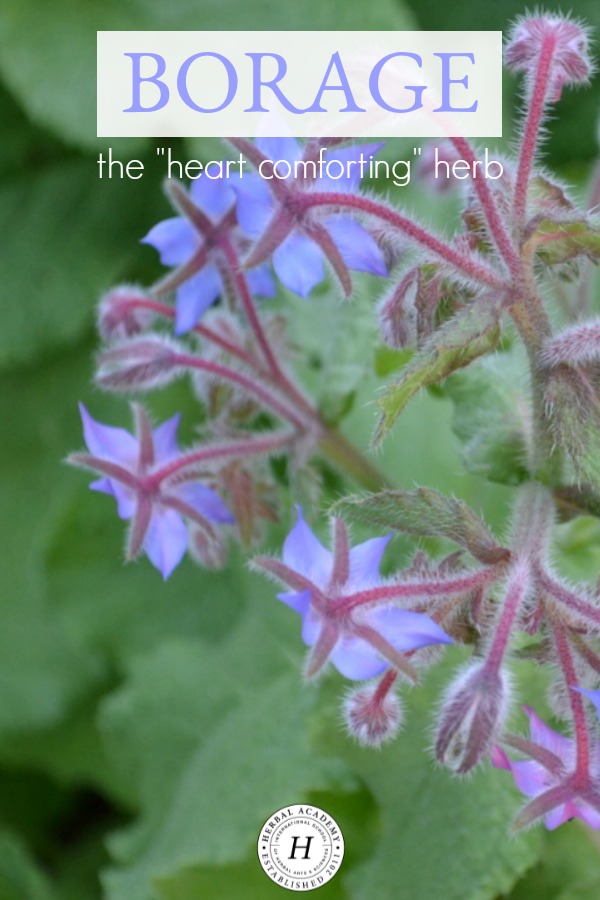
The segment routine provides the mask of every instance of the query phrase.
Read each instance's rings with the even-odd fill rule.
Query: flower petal
[[[368,643],[361,639],[350,637],[342,640],[335,648],[331,655],[331,661],[338,670],[344,677],[354,680],[362,680],[374,677],[382,673],[389,665]]]
[[[209,178],[204,171],[199,178],[193,180],[190,189],[190,196],[194,203],[216,223],[220,220],[233,205],[236,199],[232,184],[235,174],[235,170],[229,177]]]
[[[379,576],[379,569],[382,557],[386,547],[393,535],[389,535],[368,540],[351,549],[349,554],[350,568],[348,580],[354,590],[360,590],[364,584],[377,580]]]
[[[367,272],[379,276],[386,277],[388,273],[383,253],[373,237],[358,221],[342,216],[335,216],[327,219],[323,223],[335,242],[345,263],[350,269]]]
[[[83,404],[79,403],[79,407],[83,425],[85,442],[91,454],[115,462],[127,467],[133,466],[137,460],[138,450],[138,443],[134,436],[124,429],[104,425],[92,418]]]
[[[261,152],[269,159],[275,162],[279,160],[286,160],[293,164],[297,160],[301,159],[303,150],[302,146],[295,138],[290,136],[278,137],[263,136],[256,139],[256,145]]]
[[[189,260],[197,250],[201,241],[200,237],[189,221],[182,217],[173,217],[160,222],[151,229],[140,242],[154,247],[159,253],[161,263],[166,266],[177,266]]]
[[[274,211],[274,204],[272,195],[266,182],[259,175],[250,175],[245,177],[233,187],[237,197],[237,215],[239,224],[242,230],[249,238],[256,239],[261,235],[270,221]]]
[[[275,251],[273,255],[273,264],[276,274],[285,287],[302,297],[306,298],[313,287],[323,279],[324,275],[323,260],[321,250],[310,240],[302,234],[292,233]]]
[[[161,464],[178,455],[180,451],[177,442],[177,432],[181,419],[181,415],[177,413],[153,430],[153,442],[156,464]]]
[[[274,297],[277,292],[276,286],[269,267],[265,265],[261,265],[251,270],[247,274],[247,281],[252,294],[264,297]]]
[[[584,821],[591,827],[597,830],[600,829],[600,812],[596,809],[580,801],[572,804],[575,810],[575,814]]]
[[[309,590],[301,592],[283,592],[276,595],[278,600],[280,600],[304,618],[308,612],[312,596]]]
[[[571,689],[583,694],[593,703],[599,713],[600,713],[600,690],[595,691],[574,686]]]
[[[283,546],[283,560],[285,564],[313,582],[318,587],[325,588],[330,577],[333,565],[333,558],[331,552],[324,547],[306,523],[303,517],[302,509],[298,505],[296,523],[288,535]]]
[[[400,652],[405,652],[423,647],[432,644],[442,644],[453,643],[452,639],[445,633],[441,627],[425,614],[393,607],[387,607],[369,611],[365,617],[365,621],[373,628],[381,634]]]
[[[232,524],[235,519],[218,493],[210,488],[197,482],[184,482],[173,489],[173,493],[179,496],[195,510],[211,522],[222,524]]]
[[[114,497],[117,503],[117,511],[119,518],[126,520],[132,517],[135,511],[136,505],[134,494],[118,482],[109,478],[103,478],[93,482],[89,485],[90,489],[96,491],[104,493]]]
[[[214,302],[220,294],[222,289],[221,280],[215,265],[209,264],[177,289],[176,304],[175,334],[180,335],[189,331],[197,324],[202,315]]]
[[[531,760],[520,760],[516,761],[511,761],[511,769],[516,786],[525,796],[534,797],[541,793],[552,785],[552,778],[545,768],[535,761]]]
[[[174,569],[181,561],[186,551],[188,543],[188,538],[186,526],[180,515],[173,510],[159,508],[154,511],[143,544],[145,550],[151,562],[162,574],[164,579],[167,579]]]
[[[545,817],[544,822],[548,830],[554,830],[564,823],[569,821],[577,813],[572,811],[570,802],[561,805],[550,811]]]
[[[543,747],[549,750],[565,762],[568,760],[572,752],[573,742],[551,728],[542,720],[537,715],[534,710],[529,707],[524,706],[523,709],[529,719],[531,740]]]

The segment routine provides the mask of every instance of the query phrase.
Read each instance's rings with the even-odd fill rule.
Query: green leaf
[[[389,385],[383,397],[378,400],[382,413],[374,439],[377,446],[387,434],[410,399],[423,387],[439,382],[456,370],[469,365],[473,360],[495,348],[500,338],[499,314],[488,298],[487,304],[481,303],[470,305],[451,319],[433,335],[407,365],[398,381]]]
[[[536,254],[538,259],[549,266],[562,264],[581,256],[596,261],[600,260],[600,224],[597,220],[589,219],[573,221],[556,221],[552,219],[545,218],[537,224],[533,233],[528,239],[525,246],[525,252],[529,249]]]
[[[323,789],[332,782],[342,789],[340,766],[312,755],[306,722],[315,694],[303,686],[298,672],[257,611],[224,646],[213,648],[201,641],[174,642],[135,666],[129,684],[106,703],[100,722],[113,760],[138,795],[144,813],[135,829],[113,836],[109,847],[119,867],[109,870],[104,877],[108,900],[147,900],[153,879],[170,879],[189,867],[237,864],[244,861],[255,844],[262,822],[289,797],[302,798],[312,789]]]
[[[168,3],[157,3],[153,0],[115,0],[91,6],[74,0],[56,0],[41,4],[36,0],[3,0],[0,10],[0,72],[33,120],[51,129],[67,141],[97,150],[102,143],[96,139],[96,31],[101,30],[229,30],[233,26],[240,30],[303,30],[309,22],[312,29],[327,30],[400,30],[414,28],[414,20],[401,4],[392,0],[377,0],[358,10],[343,0],[323,3],[319,0],[275,6],[268,0],[260,0],[251,4],[236,0],[199,4],[194,0],[174,0]],[[124,153],[139,148],[139,141],[110,142]]]
[[[444,537],[466,549],[481,562],[493,564],[507,558],[509,551],[499,546],[482,520],[466,503],[455,498],[446,497],[436,491],[422,487],[413,492],[390,490],[361,497],[346,497],[334,505],[333,512],[352,520],[389,528],[415,535]]]
[[[49,881],[46,876],[38,866],[18,836],[5,830],[0,830],[0,900],[47,900],[56,900]]]
[[[61,349],[81,338],[92,325],[94,307],[100,292],[128,275],[136,259],[143,260],[146,255],[136,244],[135,236],[142,237],[145,228],[154,224],[163,205],[154,180],[149,198],[141,185],[124,181],[105,183],[97,178],[92,160],[67,162],[43,168],[0,185],[0,232],[3,236],[3,326],[0,335],[0,366],[31,361],[37,354]]]
[[[487,357],[465,372],[453,374],[444,384],[444,394],[450,397],[454,405],[452,429],[461,443],[461,458],[468,472],[501,484],[518,485],[529,477],[527,466],[529,433],[531,429],[528,402],[524,389],[526,374],[521,358],[512,353]]]
[[[493,900],[509,891],[515,882],[538,859],[544,833],[539,829],[514,837],[507,826],[518,807],[518,798],[509,776],[488,766],[478,771],[468,780],[455,778],[448,772],[427,764],[427,748],[431,741],[431,719],[445,683],[450,676],[448,660],[408,695],[404,731],[394,743],[375,753],[352,746],[344,737],[336,735],[330,712],[320,725],[321,747],[342,758],[371,792],[380,810],[380,836],[374,851],[361,865],[341,875],[353,900],[404,897],[414,900]],[[449,651],[454,661],[463,654]]]
[[[510,894],[508,900],[595,900],[600,894],[600,851],[594,832],[579,822],[575,822],[567,827],[562,827],[546,835],[543,855],[537,865],[531,869]]]

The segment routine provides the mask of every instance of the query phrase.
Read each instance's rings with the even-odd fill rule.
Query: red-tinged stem
[[[389,692],[393,688],[398,676],[397,670],[390,668],[383,676],[378,684],[373,696],[373,704],[381,704]]]
[[[537,65],[531,94],[528,100],[525,126],[518,164],[515,188],[514,207],[515,222],[519,228],[523,225],[527,207],[527,200],[529,183],[538,142],[539,132],[549,87],[549,80],[556,44],[556,37],[552,34],[547,34],[543,41]]]
[[[574,733],[576,746],[576,761],[575,780],[580,780],[585,785],[589,780],[590,754],[590,739],[583,698],[579,692],[571,689],[578,684],[578,680],[567,633],[564,627],[557,617],[550,615],[549,617],[561,669],[569,698],[573,720]]]
[[[180,456],[164,466],[151,473],[150,477],[157,486],[167,479],[178,473],[182,473],[185,469],[214,460],[219,460],[229,457],[246,457],[271,453],[284,449],[296,439],[295,433],[276,433],[262,437],[251,438],[220,444],[208,445]]]
[[[213,361],[209,361],[193,355],[184,353],[176,353],[173,357],[173,363],[184,368],[194,369],[222,379],[243,388],[247,393],[256,398],[265,406],[287,421],[304,431],[314,423],[305,417],[300,415],[276,395],[252,378],[235,370]]]
[[[411,581],[394,583],[380,586],[355,593],[349,596],[340,598],[332,606],[334,613],[347,614],[358,607],[379,605],[397,600],[424,597],[437,598],[470,592],[483,585],[490,583],[499,577],[501,569],[489,566],[452,579],[429,581]]]
[[[560,603],[567,609],[596,624],[600,624],[600,608],[583,599],[562,584],[551,577],[544,569],[540,568],[537,574],[537,578],[540,585],[552,598]]]
[[[468,140],[462,137],[451,137],[450,139],[463,159],[467,160],[471,169],[474,173],[473,182],[474,189],[478,197],[488,225],[489,234],[507,265],[515,282],[520,281],[521,265],[520,259],[500,214],[498,207],[485,177],[477,177],[474,165],[477,161],[474,150]]]
[[[489,672],[498,672],[501,666],[513,632],[514,624],[520,608],[527,594],[530,582],[530,569],[528,565],[521,561],[514,566],[508,580],[507,589],[500,616],[495,627],[494,636],[486,656],[485,669]]]
[[[235,291],[240,301],[252,332],[259,346],[269,370],[272,375],[281,380],[282,373],[264,330],[257,311],[245,277],[240,268],[240,262],[231,242],[225,235],[219,244],[227,262],[229,274],[232,279]]]
[[[307,192],[302,198],[306,210],[319,206],[326,206],[355,209],[384,221],[446,261],[473,280],[488,287],[505,292],[507,288],[506,282],[491,269],[446,243],[397,211],[366,197],[340,193]]]

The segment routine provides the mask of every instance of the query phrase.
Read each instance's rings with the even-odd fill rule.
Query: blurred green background
[[[339,876],[318,895],[323,898],[447,900],[570,900],[600,897],[599,838],[575,824],[550,837],[538,829],[514,840],[507,829],[519,799],[503,773],[483,771],[462,785],[435,769],[427,752],[429,721],[448,666],[436,669],[410,698],[407,730],[383,752],[359,751],[342,734],[337,712],[343,681],[334,674],[317,687],[301,685],[302,649],[296,621],[275,599],[273,587],[247,571],[239,552],[223,574],[205,573],[186,561],[166,585],[146,561],[122,565],[122,528],[108,499],[89,493],[85,476],[61,465],[67,452],[82,445],[76,402],[83,399],[97,419],[128,425],[127,404],[101,394],[91,384],[95,348],[94,308],[98,295],[117,281],[151,281],[159,272],[153,253],[138,240],[167,211],[152,141],[110,141],[117,155],[143,159],[146,173],[142,181],[98,181],[95,159],[108,142],[95,139],[95,31],[106,29],[503,29],[524,7],[519,2],[451,4],[437,0],[291,3],[189,0],[1,0],[0,9],[0,225],[1,244],[0,543],[2,554],[0,606],[0,900],[192,900],[215,897],[254,900],[282,895],[258,869],[254,844],[264,818],[284,804],[312,798],[337,818],[346,837],[347,859]],[[286,296],[295,335],[305,342],[312,364],[303,371],[327,405],[336,385],[356,396],[344,429],[361,447],[367,447],[373,422],[375,331],[372,312],[375,283],[365,281],[360,300],[344,308],[326,291],[311,305]],[[425,396],[414,404],[377,461],[402,484],[424,483],[465,497],[502,529],[510,491],[463,474],[448,401]],[[590,90],[568,93],[558,106],[547,148],[549,163],[582,190],[595,156],[599,95],[597,79]],[[592,576],[600,557],[598,529],[590,522],[562,536],[572,562]],[[393,196],[447,231],[455,206],[412,187]],[[158,419],[181,407],[188,438],[197,412],[185,387],[178,386],[150,402]],[[597,0],[576,0],[568,5],[599,33],[600,9]],[[505,79],[505,146],[514,134],[515,81]],[[180,155],[215,157],[215,142],[171,142]],[[519,671],[527,696],[543,694],[543,681],[525,668]],[[406,562],[411,546],[397,540],[387,565]],[[338,337],[330,353],[314,341],[325,331]],[[268,546],[275,551],[287,522],[268,535]],[[403,158],[401,144],[387,152]]]

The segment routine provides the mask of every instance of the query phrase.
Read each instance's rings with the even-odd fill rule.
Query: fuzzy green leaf
[[[490,302],[470,305],[452,318],[432,336],[404,369],[399,380],[389,385],[383,397],[377,401],[382,413],[374,439],[376,446],[383,440],[408,402],[421,388],[441,381],[453,372],[468,365],[475,359],[489,352],[497,346],[500,336],[499,313]]]
[[[476,558],[485,563],[492,564],[507,558],[508,551],[498,545],[482,520],[466,503],[455,498],[446,497],[436,491],[422,487],[413,492],[388,490],[372,495],[344,498],[335,505],[334,512],[351,520],[394,529],[398,531],[421,536],[435,536],[447,538],[467,550]]]

